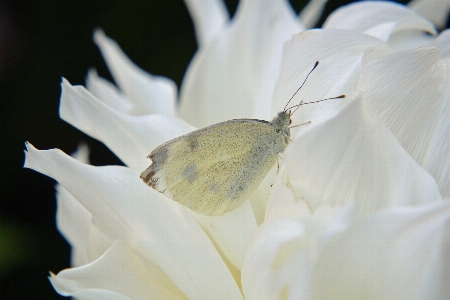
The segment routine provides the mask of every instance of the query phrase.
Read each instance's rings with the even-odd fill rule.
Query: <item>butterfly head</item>
[[[277,114],[277,115],[271,122],[275,128],[276,132],[281,135],[285,137],[286,145],[289,141],[290,133],[289,125],[292,123],[291,116],[291,112],[290,110],[288,111],[282,111]]]
[[[288,127],[292,123],[291,116],[292,115],[291,110],[287,111],[283,111],[278,113],[276,118],[278,121],[280,125],[280,126],[284,127]]]

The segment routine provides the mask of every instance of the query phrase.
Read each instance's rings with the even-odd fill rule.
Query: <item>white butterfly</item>
[[[174,200],[197,212],[208,215],[220,215],[239,207],[244,201],[248,199],[269,171],[276,163],[278,155],[284,151],[290,142],[291,114],[291,108],[305,104],[346,97],[342,95],[338,97],[300,104],[282,110],[271,122],[254,119],[234,119],[206,127],[176,138],[159,146],[150,153],[148,157],[152,160],[152,164],[140,176],[148,185]],[[317,62],[306,78],[318,66]],[[286,107],[301,87],[301,86],[287,103]]]

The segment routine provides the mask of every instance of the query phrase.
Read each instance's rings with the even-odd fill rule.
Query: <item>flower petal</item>
[[[101,256],[111,245],[113,241],[104,236],[100,239],[98,234],[92,234],[98,230],[92,221],[92,217],[89,211],[74,197],[63,187],[57,183],[56,188],[57,208],[56,217],[57,228],[69,243],[71,246],[71,266],[78,266],[86,264]],[[82,144],[72,156],[81,162],[88,163],[89,150],[87,146]]]
[[[450,64],[448,59],[442,59],[440,49],[429,47],[405,51],[380,58],[367,63],[362,68],[358,89],[364,93],[364,98],[375,112],[385,123],[409,154],[425,169],[430,172],[436,180],[444,197],[450,197],[450,75]]]
[[[449,278],[450,263],[448,256],[450,249],[450,202],[440,201],[417,207],[404,207],[392,209],[366,218],[351,225],[344,234],[336,236],[325,248],[318,259],[314,279],[314,299],[406,299],[447,299],[449,290],[448,282]]]
[[[396,32],[403,31],[410,31],[412,30],[426,32],[434,35],[438,33],[431,22],[404,6],[390,2],[372,2],[368,1],[350,4],[338,9],[331,14],[326,21],[323,27],[325,29],[332,28],[352,30],[376,37],[386,42],[389,41],[391,35]]]
[[[435,39],[433,41],[430,45],[430,46],[434,46],[438,48],[442,51],[441,55],[445,58],[450,58],[450,29],[447,29],[439,34],[439,36]]]
[[[360,213],[366,213],[392,206],[407,205],[426,202],[441,198],[437,184],[430,174],[420,167],[401,146],[392,134],[378,118],[362,99],[356,98],[342,112],[326,122],[303,129],[295,140],[286,150],[284,155],[289,180],[297,199],[304,199],[313,212],[324,204],[343,205],[352,201],[359,203]]]
[[[202,47],[209,43],[214,37],[224,29],[229,19],[229,17],[226,6],[222,0],[211,0],[207,1],[197,0],[184,0],[193,21],[195,27],[195,31],[199,47]]]
[[[92,95],[101,100],[108,106],[118,111],[122,112],[127,113],[133,108],[134,104],[124,94],[119,91],[117,87],[110,82],[98,76],[97,72],[93,69],[88,72],[86,80],[86,88]]]
[[[127,245],[124,241],[116,241],[100,258],[90,264],[80,267],[63,270],[56,275],[51,275],[50,280],[53,286],[58,293],[65,296],[72,296],[86,299],[188,299],[183,294],[164,272],[154,263],[144,258]]]
[[[445,24],[447,20],[450,9],[450,1],[440,0],[413,0],[407,4],[408,6],[429,20],[431,20],[439,29],[445,28]]]
[[[277,219],[291,219],[300,222],[309,222],[313,221],[324,222],[335,221],[335,230],[340,222],[339,229],[342,232],[342,228],[347,226],[345,220],[351,220],[356,213],[356,205],[352,204],[344,206],[325,204],[320,206],[312,213],[306,202],[301,199],[296,199],[293,191],[290,187],[289,179],[286,171],[286,166],[283,165],[278,176],[274,182],[266,212],[265,218],[265,222]],[[336,216],[340,216],[343,221],[336,219]]]
[[[103,231],[98,226],[93,220],[91,213],[71,194],[61,185],[57,183],[56,188],[57,208],[56,217],[57,228],[69,243],[71,246],[71,266],[80,266],[89,263],[98,258],[115,242]],[[81,144],[75,153],[70,155],[82,163],[88,164],[89,160],[88,156],[89,152],[87,145]]]
[[[246,299],[311,299],[312,276],[316,258],[330,239],[345,231],[354,219],[355,205],[348,205],[343,209],[335,212],[327,218],[304,218],[301,223],[287,219],[278,219],[266,222],[257,229],[252,237],[242,271],[243,289]]]
[[[241,270],[243,262],[246,252],[249,239],[257,227],[257,224],[250,204],[247,200],[242,206],[235,210],[220,216],[207,216],[195,213],[195,218],[217,246],[223,254],[237,270]]]
[[[278,166],[274,166],[268,173],[262,181],[258,187],[249,198],[257,224],[259,225],[263,223],[266,212],[267,203],[268,203],[271,191],[272,185],[276,177]]]
[[[88,210],[72,195],[63,187],[58,184],[56,188],[57,198],[57,228],[71,245],[71,266],[80,266],[91,262],[99,257],[111,246],[113,242],[92,220],[92,216]]]
[[[229,271],[204,232],[186,209],[145,185],[139,178],[139,173],[128,168],[116,166],[96,167],[83,164],[64,154],[59,150],[38,151],[28,143],[25,166],[33,169],[54,178],[88,209],[101,229],[115,239],[125,240],[137,253],[146,259],[155,263],[162,269],[182,292],[189,298],[222,299],[241,299],[242,295]]]
[[[280,111],[295,92],[299,88],[316,61],[320,62],[318,66],[310,76],[302,88],[289,105],[299,104],[300,100],[308,102],[336,96],[343,94],[351,95],[355,90],[359,77],[361,65],[373,59],[394,52],[387,44],[375,38],[356,32],[344,30],[330,29],[326,30],[309,30],[293,36],[291,40],[284,45],[283,59],[275,92],[275,102],[272,112]],[[348,103],[344,100],[330,101],[319,104],[302,106],[293,117],[293,124],[299,124],[310,120],[315,124],[329,118],[335,113],[338,107],[343,107]]]
[[[404,30],[406,31],[395,32],[390,36],[389,43],[390,46],[397,51],[402,51],[410,49],[414,49],[416,48],[429,46],[434,40],[435,36],[419,31],[409,30]]]
[[[63,79],[61,100],[60,107],[60,117],[64,120],[85,133],[103,142],[129,167],[139,171],[144,170],[151,162],[145,157],[156,147],[167,140],[186,133],[194,129],[182,121],[176,118],[170,116],[156,115],[143,115],[137,116],[129,115],[110,107],[92,95],[83,86],[72,86],[67,80]]]
[[[221,35],[203,48],[199,50],[189,67],[181,91],[181,99],[180,116],[185,120],[198,127],[202,127],[230,119],[244,117],[251,117],[267,119],[273,117],[270,113],[270,108],[275,81],[277,77],[283,44],[292,34],[301,30],[300,24],[288,3],[284,0],[262,1],[244,0],[240,3],[232,24]],[[204,113],[200,117],[198,110]]]
[[[132,110],[133,114],[140,115],[153,113],[157,113],[165,115],[173,116],[176,97],[176,88],[175,83],[167,78],[159,76],[154,76],[144,71],[135,65],[122,51],[115,41],[109,38],[100,30],[96,30],[94,34],[94,41],[101,51],[103,56],[114,79],[120,88],[135,105]]]
[[[328,0],[310,0],[307,4],[302,10],[299,16],[302,22],[306,28],[311,28],[315,26],[319,20],[323,13],[326,4],[327,4]]]
[[[245,259],[242,271],[242,282],[245,299],[251,300],[256,299],[261,300],[268,299],[307,299],[310,292],[310,288],[309,284],[300,285],[299,283],[308,283],[311,273],[313,261],[310,256],[314,246],[305,239],[305,228],[299,223],[293,220],[281,219],[267,222],[260,226],[255,233]]]
[[[288,177],[285,171],[287,166],[283,165],[280,170],[278,175],[275,180],[272,187],[264,221],[267,222],[274,219],[279,218],[287,218],[299,221],[304,218],[311,216],[311,212],[307,205],[306,201],[297,200],[294,193],[291,189],[287,187]]]

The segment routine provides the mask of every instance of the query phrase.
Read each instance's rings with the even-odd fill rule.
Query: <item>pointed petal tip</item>
[[[37,156],[40,155],[37,153],[41,151],[40,150],[34,147],[30,142],[26,141],[25,144],[26,149],[24,151],[25,155],[25,159],[23,167],[26,168],[36,170],[36,163],[38,160]]]
[[[30,142],[26,141],[25,140],[25,144],[26,150],[24,151],[27,151],[29,146],[33,147],[33,146]]]
[[[23,166],[23,168],[26,168],[30,169],[29,162],[29,157],[34,150],[36,150],[36,149],[30,142],[26,141],[25,143],[25,147],[26,149],[24,150],[25,158]]]
[[[54,281],[56,278],[56,274],[51,271],[49,271],[49,275],[47,277],[48,281],[49,280],[52,285],[53,287],[54,285]]]
[[[50,275],[47,277],[56,292],[63,296],[72,296],[72,293],[68,292],[67,291],[67,286],[65,287],[63,282],[61,282],[61,279],[54,273],[50,271],[49,272]]]
[[[91,67],[88,70],[88,71],[86,75],[85,81],[87,81],[91,78],[94,77],[98,77],[98,73],[96,69],[97,68]]]
[[[91,88],[93,83],[93,81],[97,80],[99,76],[98,75],[97,71],[95,68],[91,67],[92,68],[89,68],[86,74],[85,79],[85,87],[86,87],[88,91],[92,92]]]
[[[107,46],[109,45],[111,47],[116,47],[120,49],[120,47],[115,40],[111,38],[107,35],[105,33],[102,29],[98,28],[99,29],[94,30],[93,37],[93,41],[101,51]]]
[[[64,85],[69,85],[70,87],[71,83],[64,77],[61,77],[61,87],[66,86]]]
[[[83,141],[79,143],[75,152],[71,154],[72,157],[81,162],[85,164],[89,164],[90,162],[89,157],[90,153],[90,149],[87,143]]]
[[[94,44],[95,42],[98,46],[98,42],[99,43],[106,38],[107,38],[105,33],[104,33],[103,29],[99,28],[96,28],[93,33],[93,38]]]

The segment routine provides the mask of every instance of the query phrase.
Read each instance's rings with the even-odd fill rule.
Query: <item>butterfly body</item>
[[[236,208],[249,198],[269,171],[276,163],[278,154],[283,152],[289,143],[290,132],[289,127],[291,123],[290,112],[281,111],[271,122],[253,119],[237,119],[223,122],[200,129],[174,139],[163,144],[154,149],[148,157],[152,160],[152,164],[141,174],[141,178],[150,186],[172,199],[195,211],[208,215],[220,215]]]

